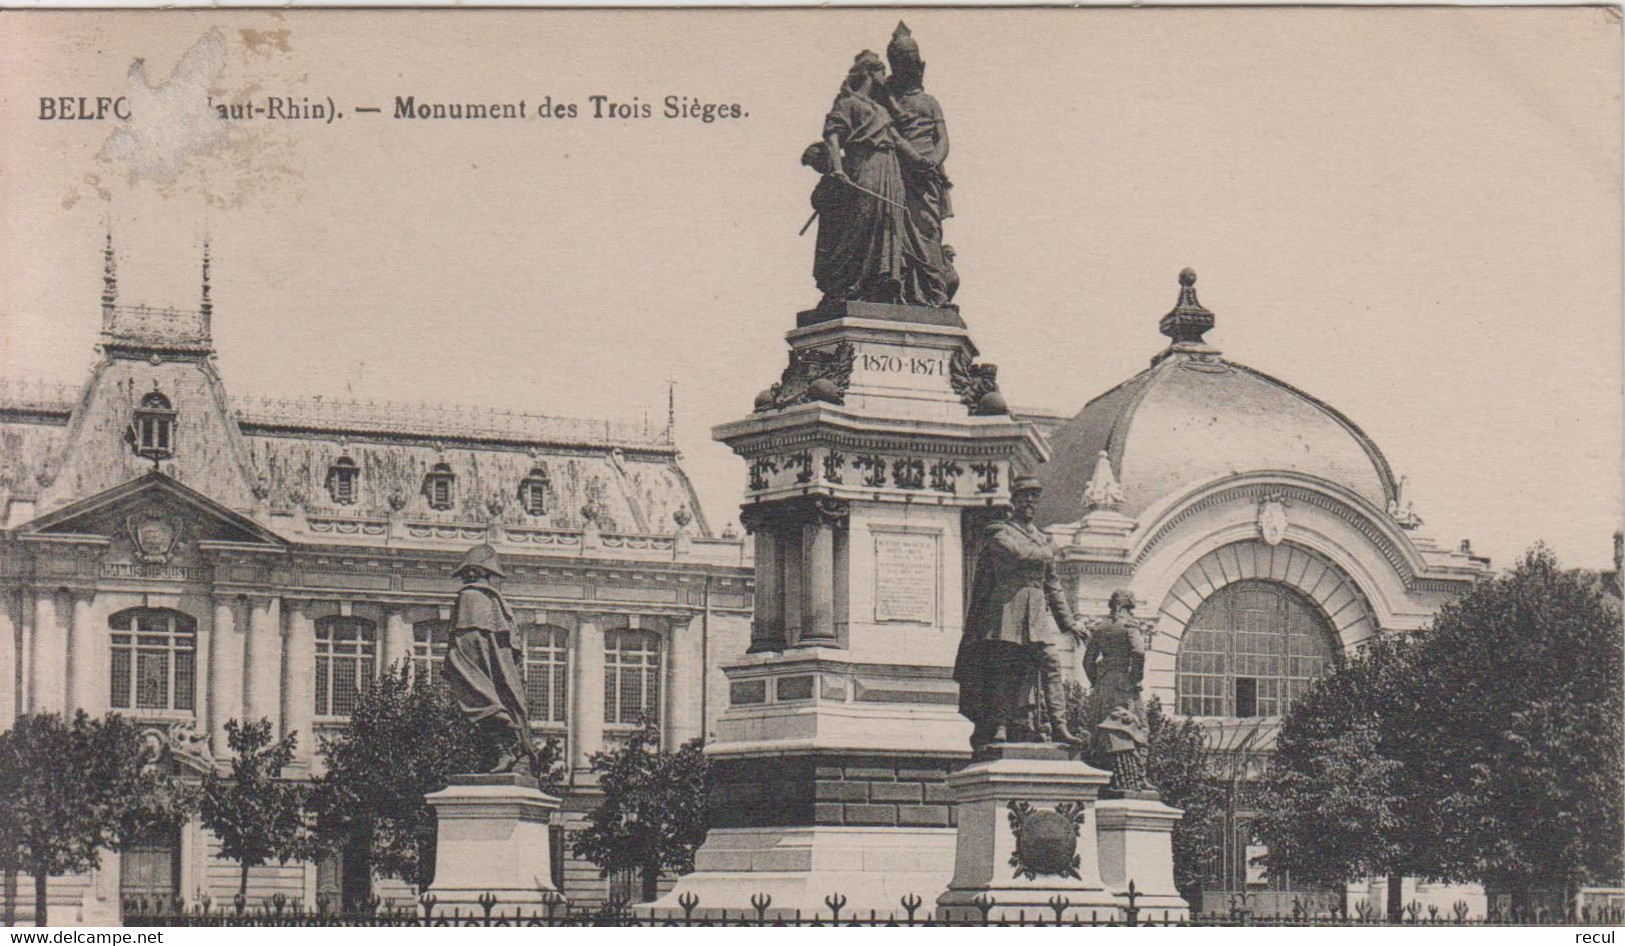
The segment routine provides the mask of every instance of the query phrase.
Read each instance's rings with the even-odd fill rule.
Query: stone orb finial
[[[1179,274],[1179,283],[1183,286],[1189,287],[1194,285],[1197,279],[1197,274],[1193,268],[1185,267]]]

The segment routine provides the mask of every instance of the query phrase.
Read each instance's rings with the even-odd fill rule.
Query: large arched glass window
[[[320,619],[316,622],[315,713],[320,716],[348,716],[353,712],[358,696],[371,682],[376,672],[377,636],[374,623],[363,618],[334,616]]]
[[[1230,584],[1206,600],[1190,620],[1179,648],[1177,663],[1178,710],[1181,715],[1238,718],[1283,716],[1307,685],[1330,670],[1335,660],[1334,632],[1322,613],[1294,590],[1273,582],[1247,580]]]
[[[191,616],[171,609],[134,608],[118,612],[110,618],[111,646],[111,680],[110,707],[118,709],[194,711],[195,706],[195,664],[196,622]]]
[[[628,629],[606,631],[605,638],[605,701],[604,720],[606,725],[637,726],[645,720],[658,723],[660,717],[661,673],[661,638],[653,632]]]
[[[527,699],[527,709],[532,723],[564,723],[566,719],[568,666],[567,635],[563,629],[545,625],[526,625],[521,628],[525,640],[524,671]]]

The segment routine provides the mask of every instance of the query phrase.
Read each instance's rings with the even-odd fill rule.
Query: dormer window
[[[162,393],[155,390],[144,396],[134,412],[127,438],[137,455],[153,461],[170,458],[173,454],[175,419],[177,415],[170,402]]]
[[[359,471],[356,463],[347,455],[335,461],[329,469],[327,479],[327,488],[333,501],[341,505],[351,505],[356,502]]]
[[[455,477],[448,464],[442,462],[434,465],[425,476],[423,484],[423,493],[431,508],[438,510],[448,510],[452,508],[454,495]]]
[[[540,517],[546,514],[547,506],[547,495],[550,483],[546,470],[538,466],[533,468],[521,482],[519,488],[519,499],[522,507],[527,515]]]

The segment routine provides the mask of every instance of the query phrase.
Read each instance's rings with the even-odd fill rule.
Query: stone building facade
[[[1208,873],[1201,910],[1229,909],[1239,893],[1258,911],[1289,913],[1297,890],[1289,877],[1268,877],[1251,861],[1262,853],[1250,833],[1252,791],[1285,713],[1304,688],[1379,629],[1404,632],[1425,626],[1440,605],[1489,573],[1489,562],[1472,554],[1467,543],[1445,548],[1426,536],[1403,477],[1396,477],[1378,446],[1345,415],[1297,388],[1223,356],[1202,338],[1216,320],[1197,300],[1194,272],[1183,272],[1177,306],[1159,322],[1171,342],[1144,371],[1101,394],[1070,419],[1034,416],[1054,453],[1038,474],[1046,489],[1036,516],[1062,549],[1061,569],[1080,615],[1105,617],[1110,593],[1121,587],[1134,592],[1149,641],[1143,691],[1171,713],[1202,721],[1232,802],[1223,830],[1223,854]],[[1458,888],[1431,892],[1425,887],[1415,895],[1426,903],[1434,892],[1443,906],[1483,892]]]
[[[669,747],[704,734],[727,684],[708,668],[747,647],[753,578],[742,541],[714,536],[679,463],[670,428],[459,408],[341,403],[314,398],[248,399],[230,397],[214,363],[207,247],[200,307],[184,310],[122,305],[111,238],[105,250],[101,345],[89,378],[77,392],[8,384],[0,398],[0,730],[24,712],[120,711],[178,748],[194,772],[223,757],[227,720],[268,718],[279,733],[299,733],[295,777],[319,773],[318,737],[341,726],[367,679],[399,660],[429,671],[442,653],[456,584],[449,573],[468,546],[486,541],[498,548],[509,576],[505,588],[525,636],[525,672],[534,728],[565,744],[569,790],[552,838],[558,854],[596,799],[588,758],[654,717]],[[93,875],[51,880],[52,916],[113,923],[123,896],[161,894],[230,901],[237,867],[216,857],[217,843],[195,822],[139,851],[108,855]],[[251,896],[410,895],[404,888],[337,861],[255,868]],[[574,902],[602,901],[619,882],[573,856],[555,857],[555,875]]]

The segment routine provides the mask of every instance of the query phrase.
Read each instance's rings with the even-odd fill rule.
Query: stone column
[[[229,752],[225,728],[226,721],[245,718],[244,693],[246,657],[245,648],[247,638],[231,596],[216,595],[213,604],[213,631],[207,671],[211,744],[213,754],[218,758],[226,756]]]
[[[804,629],[805,603],[804,584],[805,546],[800,525],[786,523],[781,526],[780,557],[780,585],[782,592],[785,646],[797,646],[802,640]]]
[[[757,506],[741,517],[747,528],[754,532],[756,585],[751,641],[747,653],[782,650],[785,645],[784,606],[780,549],[782,538],[771,517],[760,513]]]
[[[100,643],[93,627],[93,611],[94,593],[74,592],[69,597],[72,609],[68,633],[65,671],[67,683],[66,709],[69,713],[81,708],[93,716],[100,715],[99,705],[107,700],[104,694],[100,701],[93,689],[96,665],[107,660],[96,645]]]
[[[213,695],[211,684],[211,667],[214,661],[214,623],[212,614],[198,621],[196,627],[194,666],[194,731],[200,736],[209,737],[214,727],[212,707]]]
[[[666,728],[672,746],[678,746],[700,735],[700,713],[705,671],[702,658],[703,618],[696,616],[686,622],[673,621],[668,643],[666,702],[669,709],[664,718],[668,720]]]
[[[289,599],[283,603],[287,614],[287,632],[284,640],[282,734],[297,733],[297,758],[307,761],[314,757],[315,743],[313,725],[315,712],[313,683],[315,670],[315,626],[309,615],[309,602]]]
[[[386,611],[383,646],[380,662],[381,670],[397,662],[410,660],[413,646],[413,629],[407,621],[405,611],[397,606]]]
[[[8,729],[14,724],[17,713],[19,632],[20,628],[17,614],[16,595],[10,590],[0,592],[0,730]]]
[[[33,627],[32,684],[29,696],[29,706],[32,712],[63,712],[66,704],[67,620],[55,589],[36,591]]]
[[[270,596],[249,599],[247,654],[244,688],[246,720],[256,722],[262,718],[271,720],[273,734],[281,731],[280,721],[281,631],[280,599]]]
[[[834,645],[838,642],[835,621],[835,532],[846,516],[846,505],[838,500],[816,499],[802,529],[802,539],[804,550],[802,591],[804,604],[801,639],[798,643]]]
[[[571,660],[575,669],[570,724],[571,734],[569,754],[575,781],[579,784],[590,768],[589,756],[603,749],[605,645],[601,615],[579,615]]]

